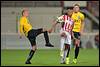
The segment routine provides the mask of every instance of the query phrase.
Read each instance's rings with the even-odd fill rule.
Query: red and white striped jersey
[[[62,28],[63,29],[63,31],[71,32],[73,24],[74,23],[72,19],[68,15],[62,15],[62,16],[58,17],[58,20],[61,20],[57,22],[59,22],[62,23],[63,21],[64,24]],[[60,21],[61,21],[61,22]]]

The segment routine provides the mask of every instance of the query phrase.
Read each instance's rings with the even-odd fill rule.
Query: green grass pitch
[[[1,66],[99,66],[99,50],[97,49],[80,49],[80,52],[78,58],[78,63],[76,64],[72,63],[72,61],[74,57],[74,49],[71,49],[70,53],[69,57],[70,55],[70,64],[66,65],[68,64],[60,64],[60,52],[59,54],[60,50],[58,49],[38,49],[34,55],[31,61],[33,63],[31,64],[25,64],[25,61],[29,53],[29,50],[1,50]]]

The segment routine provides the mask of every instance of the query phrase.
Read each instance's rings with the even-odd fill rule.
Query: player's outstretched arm
[[[22,39],[23,34],[24,36],[23,31],[23,25],[20,25],[18,33],[20,39]]]
[[[74,34],[72,30],[73,30],[74,26],[74,20],[73,23],[71,31],[71,35],[72,39],[76,39],[74,36]]]
[[[53,21],[52,27],[47,31],[50,33],[54,30],[55,26],[56,28],[57,22],[56,21]]]
[[[84,21],[82,21],[81,24],[81,28],[80,35],[84,34],[83,33],[84,27]]]

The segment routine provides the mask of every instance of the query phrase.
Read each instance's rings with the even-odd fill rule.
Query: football
[[[64,20],[62,16],[59,17],[58,16],[56,21],[60,23],[63,22],[64,22]]]

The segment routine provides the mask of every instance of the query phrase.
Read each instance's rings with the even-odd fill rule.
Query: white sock
[[[63,57],[64,50],[61,50],[60,52],[60,56]]]
[[[63,56],[64,48],[64,43],[65,39],[62,37],[61,36],[60,48],[60,56]]]
[[[67,56],[68,49],[64,50],[64,54],[63,56],[64,58],[64,62],[66,60],[66,56]]]

